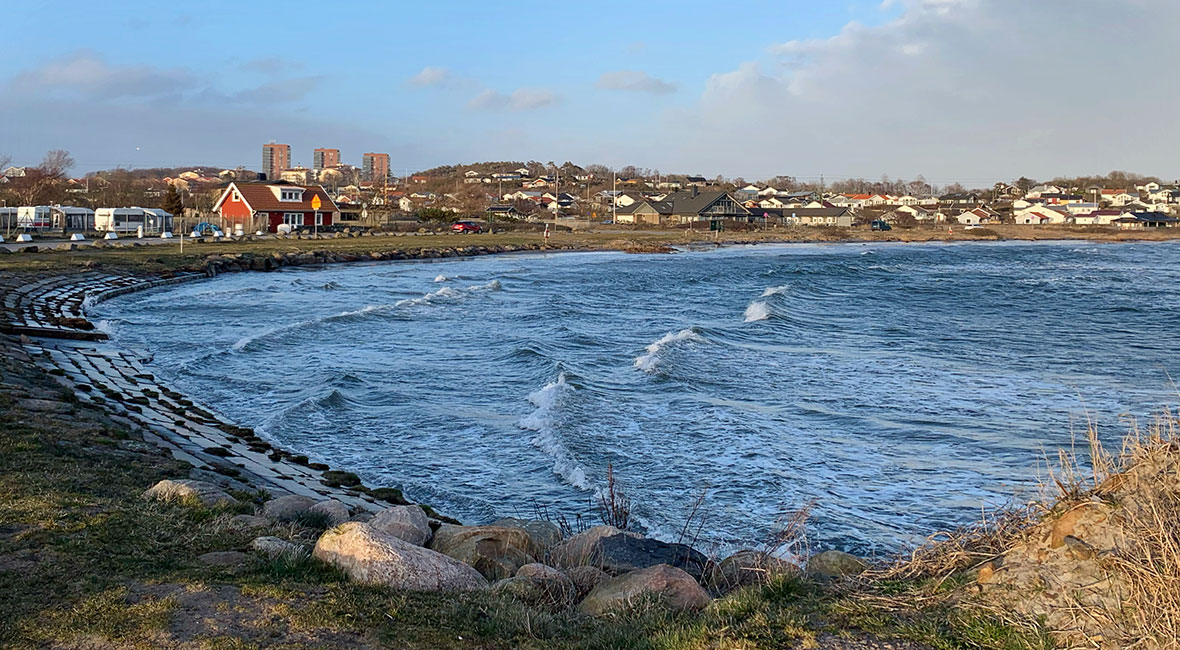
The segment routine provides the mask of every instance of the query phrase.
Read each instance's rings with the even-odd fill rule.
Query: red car
[[[452,227],[452,232],[461,234],[472,233],[482,233],[483,231],[482,227],[477,223],[470,221],[461,221],[453,223]]]

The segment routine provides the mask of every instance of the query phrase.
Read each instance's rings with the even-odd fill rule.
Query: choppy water
[[[728,547],[761,541],[781,513],[813,500],[812,541],[862,552],[883,552],[977,517],[982,504],[1004,504],[1034,481],[1045,450],[1068,444],[1090,410],[1112,441],[1122,435],[1125,413],[1145,418],[1174,401],[1175,348],[1180,337],[1180,245],[1022,244],[799,245],[748,247],[666,255],[576,254],[491,257],[436,262],[380,264],[235,275],[106,302],[91,310],[107,320],[116,341],[151,350],[157,372],[171,383],[280,444],[361,475],[369,486],[402,486],[410,497],[471,521],[531,512],[534,503],[568,513],[585,512],[609,460],[634,500],[639,518],[652,532],[675,538],[695,497],[706,489],[704,536]]]

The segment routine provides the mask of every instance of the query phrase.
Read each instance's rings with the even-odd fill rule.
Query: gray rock
[[[695,580],[700,580],[708,564],[708,560],[704,555],[687,545],[665,542],[655,539],[621,534],[601,538],[591,547],[590,564],[599,568],[613,575],[618,575],[639,569],[662,565],[669,565],[683,570],[693,576]]]
[[[243,564],[249,560],[249,555],[236,551],[218,551],[203,554],[197,558],[201,563],[212,566],[237,566]]]
[[[846,576],[858,575],[866,570],[869,566],[867,562],[853,555],[840,551],[828,550],[809,557],[805,567],[805,575],[809,578],[820,581],[827,581]]]
[[[775,576],[797,570],[794,566],[785,561],[760,551],[750,550],[740,550],[713,566],[708,573],[710,587],[720,593],[726,593],[740,587],[765,583]]]
[[[577,591],[576,599],[581,600],[600,583],[610,579],[610,575],[600,569],[590,566],[578,566],[567,569],[566,573],[574,584]]]
[[[383,510],[376,515],[368,522],[371,527],[415,545],[422,546],[429,540],[432,534],[428,519],[424,511],[416,504],[406,506],[394,506]]]
[[[270,527],[271,521],[264,517],[252,515],[240,514],[233,516],[230,520],[230,526],[242,530],[251,530]]]
[[[288,495],[268,500],[263,506],[263,516],[279,521],[293,521],[308,511],[316,504],[315,500],[309,497],[300,495]]]
[[[487,580],[472,567],[437,552],[409,543],[395,536],[373,528],[370,524],[347,522],[324,533],[316,544],[314,556],[343,570],[354,580],[362,583],[383,585],[397,589],[424,591],[459,591],[480,589],[488,586]]]
[[[65,413],[71,410],[72,406],[66,403],[59,401],[30,398],[17,400],[16,407],[31,411],[54,413]]]
[[[532,540],[534,548],[541,554],[561,542],[563,538],[560,528],[551,522],[542,520],[524,520],[516,518],[503,518],[492,522],[492,526],[512,527],[521,529],[527,532]]]
[[[620,534],[628,534],[612,526],[604,525],[590,528],[567,539],[560,544],[550,549],[549,554],[550,564],[557,567],[564,568],[590,565],[591,556],[597,544],[602,538]]]
[[[251,549],[258,553],[270,557],[278,557],[285,556],[293,558],[304,557],[308,555],[308,550],[304,545],[279,538],[271,536],[262,536],[254,539],[251,543]]]
[[[460,526],[443,524],[435,533],[429,548],[472,566],[490,580],[513,577],[521,566],[535,562],[531,538],[524,529],[496,526]]]
[[[492,590],[497,593],[505,594],[527,604],[555,609],[562,609],[572,604],[577,596],[577,588],[569,577],[560,570],[537,563],[532,563],[521,566],[515,576],[499,580],[492,585]]]
[[[151,500],[170,501],[183,501],[194,500],[206,506],[210,507],[222,504],[231,504],[235,502],[233,498],[217,486],[207,482],[188,479],[172,480],[164,479],[143,493],[143,498]]]
[[[336,526],[349,520],[351,514],[348,507],[344,504],[338,501],[331,499],[316,502],[309,510],[309,512],[325,515],[328,519],[329,527]]]
[[[587,595],[578,608],[582,613],[596,616],[627,607],[640,598],[651,596],[656,596],[672,609],[686,611],[703,609],[711,601],[708,594],[687,572],[667,565],[659,565],[628,573],[602,582]]]

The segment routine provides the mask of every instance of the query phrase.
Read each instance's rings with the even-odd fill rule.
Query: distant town
[[[757,181],[661,172],[639,168],[529,162],[485,162],[395,174],[388,153],[362,153],[359,167],[344,162],[339,148],[314,148],[311,168],[293,164],[289,144],[263,143],[260,169],[232,168],[114,169],[70,177],[74,164],[67,151],[50,151],[39,166],[4,166],[0,173],[0,227],[5,235],[43,231],[160,234],[174,230],[245,234],[315,230],[376,229],[465,220],[512,222],[598,223],[632,227],[716,227],[802,226],[844,228],[981,227],[993,224],[1080,226],[1128,229],[1176,227],[1180,222],[1180,183],[1124,172],[1040,182],[1026,177],[984,188],[967,188],[955,183],[941,188],[924,181],[846,179],[803,183],[788,175]]]

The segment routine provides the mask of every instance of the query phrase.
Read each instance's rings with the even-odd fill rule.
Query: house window
[[[232,196],[232,201],[235,202],[239,202],[243,199],[241,199],[241,195],[236,191],[235,191]]]
[[[320,226],[324,225],[323,222],[323,214],[316,211],[315,216],[315,225]]]
[[[304,213],[298,212],[286,212],[283,217],[283,223],[292,226],[304,226]]]
[[[302,200],[303,191],[294,189],[282,189],[280,192],[280,201],[292,201],[297,202]]]

